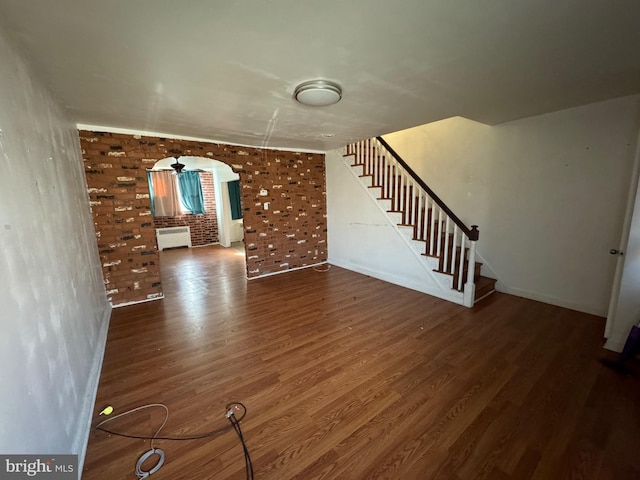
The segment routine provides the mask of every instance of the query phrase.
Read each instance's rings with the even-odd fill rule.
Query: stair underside
[[[481,263],[477,262],[474,274],[475,292],[475,302],[481,300],[490,294],[495,291],[495,286],[496,280],[480,275],[480,271]],[[431,255],[426,252],[422,254],[425,256],[439,259],[439,267],[433,271],[452,277],[452,289],[460,291],[458,288],[458,282],[460,254],[460,247],[457,247],[457,258],[456,258],[454,274],[444,271],[444,264],[451,265],[451,249],[449,249],[449,259],[444,259],[444,248],[441,249],[440,256]],[[421,225],[427,225],[426,234],[428,239],[430,234],[431,228],[435,228],[436,235],[438,235],[438,230],[442,230],[442,226],[438,226],[438,222],[431,223],[431,212],[422,211]],[[416,228],[416,225],[412,223],[397,223],[398,226],[403,227]],[[467,265],[463,265],[463,289],[467,276]],[[380,201],[389,200],[393,202],[394,198],[386,197],[376,197]],[[389,210],[388,213],[401,213],[404,219],[405,211]],[[428,240],[413,237],[413,240],[427,243]],[[360,178],[370,177],[373,181],[373,176],[368,174],[359,175]],[[382,185],[371,185],[367,188],[382,188]],[[465,263],[467,260],[468,247],[465,251]],[[363,165],[352,164],[351,167],[360,167]],[[444,238],[446,234],[441,232],[439,235]]]

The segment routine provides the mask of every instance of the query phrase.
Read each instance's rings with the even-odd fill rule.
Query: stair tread
[[[498,280],[487,277],[481,275],[476,282],[476,288],[484,287],[485,286],[491,284],[495,284]]]

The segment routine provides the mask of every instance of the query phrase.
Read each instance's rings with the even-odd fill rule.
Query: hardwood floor
[[[236,399],[249,408],[242,426],[258,479],[527,479],[640,479],[640,382],[637,376],[622,377],[597,361],[608,353],[601,349],[604,319],[496,292],[472,310],[335,267],[324,272],[308,269],[249,281],[245,279],[244,256],[235,250],[215,246],[163,252],[160,257],[165,300],[119,308],[113,311],[94,416],[109,404],[115,408],[114,414],[148,403],[165,403],[171,413],[162,435],[190,435],[226,427],[225,404]],[[242,451],[237,436],[230,432],[213,439],[186,441],[155,441],[166,452],[166,463],[151,479],[245,479]],[[149,449],[149,441],[123,438],[93,430],[90,438],[83,475],[84,480],[134,478],[136,460]],[[159,408],[113,421],[108,428],[138,435],[153,434],[164,418]]]

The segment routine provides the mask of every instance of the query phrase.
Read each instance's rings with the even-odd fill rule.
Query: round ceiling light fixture
[[[310,106],[328,106],[336,103],[342,98],[342,90],[340,86],[332,82],[324,80],[313,80],[304,82],[297,86],[294,92],[294,98],[300,103]]]

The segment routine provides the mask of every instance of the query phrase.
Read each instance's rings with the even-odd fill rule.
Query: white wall
[[[454,301],[455,297],[459,297],[457,303],[462,303],[462,296],[450,289],[451,279],[445,288],[432,272],[433,268],[426,267],[427,260],[407,245],[407,241],[394,227],[381,208],[344,162],[340,151],[330,151],[325,154],[325,167],[327,198],[327,225],[329,254],[328,263],[335,265],[392,283]]]
[[[235,173],[228,165],[218,161],[214,161],[215,166],[213,170],[214,180],[214,185],[217,213],[219,240],[221,246],[230,247],[232,242],[241,241],[244,237],[243,223],[242,219],[238,220],[231,220],[230,204],[228,192],[227,182],[239,179],[239,174]]]
[[[0,452],[41,454],[64,453],[84,454],[107,330],[110,308],[106,298],[88,199],[77,130],[60,106],[39,82],[20,55],[0,31],[0,166],[0,309]]]
[[[599,315],[606,315],[616,261],[608,252],[619,244],[640,116],[640,96],[630,96],[516,121],[492,127],[457,117],[388,135],[384,138],[422,177],[465,223],[480,225],[479,252],[485,262],[499,277],[498,290]]]

